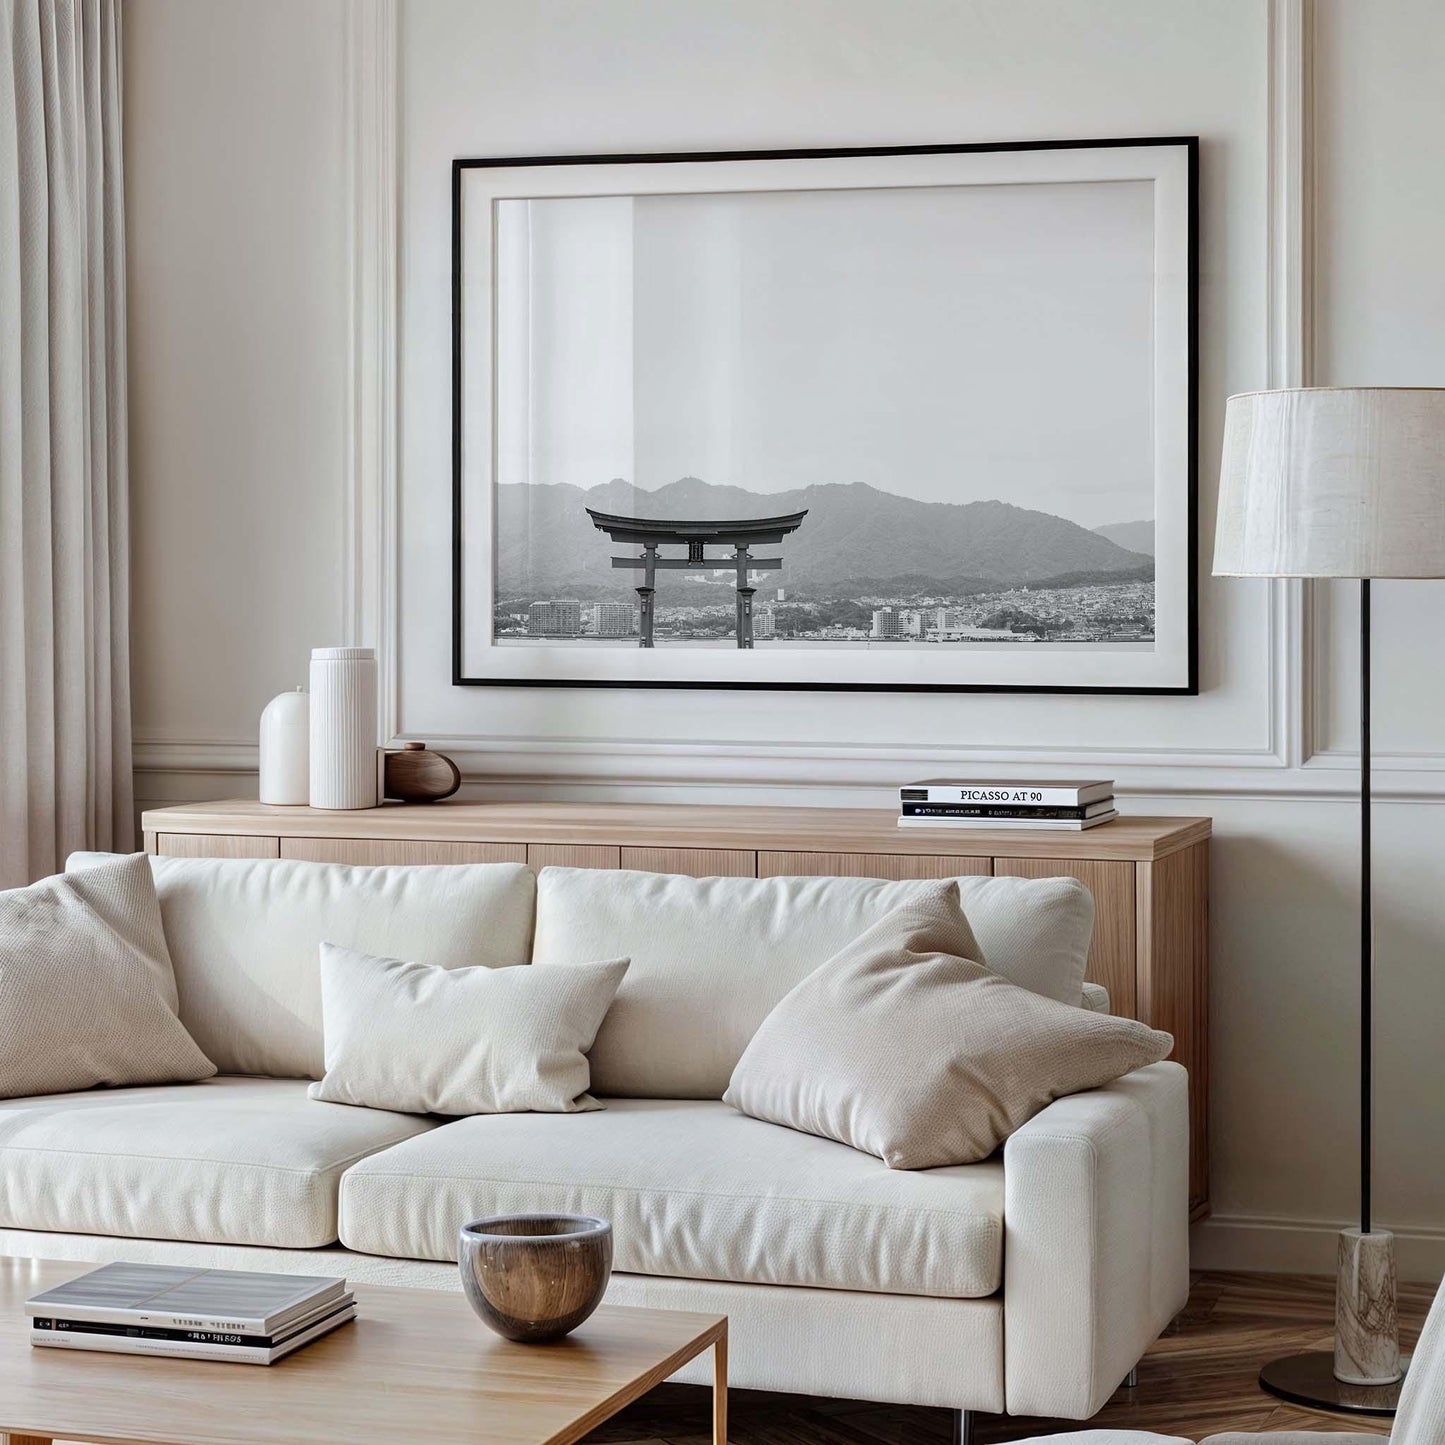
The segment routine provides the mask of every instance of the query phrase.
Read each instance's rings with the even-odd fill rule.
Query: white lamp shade
[[[1445,576],[1445,388],[1313,388],[1256,392],[1230,397],[1227,402],[1213,573],[1281,577],[1434,578]]]

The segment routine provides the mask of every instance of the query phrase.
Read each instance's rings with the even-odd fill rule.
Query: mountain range
[[[783,556],[784,570],[769,574],[766,583],[818,596],[848,596],[906,578],[920,591],[943,590],[943,578],[970,592],[989,582],[1015,586],[1073,574],[1152,576],[1152,558],[1058,516],[993,500],[956,504],[919,502],[863,484],[822,484],[765,495],[687,477],[648,492],[619,479],[586,489],[566,484],[510,484],[497,489],[498,597],[597,595],[627,591],[634,583],[611,568],[610,558],[621,550],[593,526],[586,507],[621,515],[677,519],[740,519],[807,511],[805,521],[780,546],[761,549],[762,555]]]
[[[1155,526],[1151,519],[1105,525],[1092,529],[1099,535],[1125,548],[1151,557],[1155,556]]]

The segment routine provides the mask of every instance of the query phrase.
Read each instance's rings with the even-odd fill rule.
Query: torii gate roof
[[[588,513],[597,529],[606,532],[613,541],[625,543],[709,543],[732,546],[777,543],[799,526],[807,514],[806,510],[787,515],[743,520],[672,520],[625,517],[604,513],[588,508]]]

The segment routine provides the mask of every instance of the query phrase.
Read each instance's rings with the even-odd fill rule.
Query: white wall
[[[131,464],[133,492],[133,669],[138,757],[201,764],[231,760],[237,738],[254,743],[253,723],[264,703],[277,692],[305,682],[309,645],[340,641],[349,230],[344,194],[342,0],[246,0],[126,0],[123,17]],[[141,777],[147,797],[165,796],[155,777]]]
[[[781,798],[802,802],[878,801],[919,768],[1098,768],[1119,778],[1134,808],[1216,817],[1213,968],[1215,1219],[1195,1239],[1199,1262],[1329,1269],[1335,1228],[1353,1210],[1354,811],[1349,799],[1354,691],[1349,599],[1322,595],[1295,627],[1287,594],[1262,583],[1201,581],[1203,694],[1197,699],[1041,699],[976,696],[713,695],[453,689],[449,681],[449,161],[471,155],[1199,133],[1202,137],[1201,516],[1206,574],[1223,397],[1271,381],[1269,49],[1266,0],[1101,0],[1062,7],[1051,0],[597,0],[399,0],[399,287],[396,728],[462,754],[476,795]],[[255,711],[340,624],[346,501],[347,259],[354,207],[343,182],[347,18],[342,6],[129,0],[126,20],[139,564],[158,573],[137,597],[139,792],[145,799],[214,796],[253,788]],[[1317,25],[1317,381],[1445,382],[1445,305],[1437,261],[1445,241],[1445,119],[1438,96],[1445,14],[1427,0],[1324,0]],[[1442,850],[1445,746],[1436,621],[1445,591],[1379,587],[1378,732],[1386,757],[1378,829],[1381,1042],[1378,1217],[1405,1232],[1406,1272],[1445,1269],[1445,1100],[1435,1023],[1445,1012]],[[235,76],[265,76],[265,108]],[[263,204],[269,183],[285,194],[279,211]],[[296,525],[266,525],[283,503]]]

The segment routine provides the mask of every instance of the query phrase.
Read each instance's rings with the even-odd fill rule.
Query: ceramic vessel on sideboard
[[[346,810],[376,807],[378,800],[377,755],[377,672],[373,649],[359,647],[314,648],[311,655],[310,766],[309,801],[313,808]]]
[[[259,801],[273,805],[306,805],[309,800],[309,755],[310,697],[302,688],[272,698],[261,714],[259,733]]]

